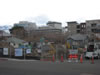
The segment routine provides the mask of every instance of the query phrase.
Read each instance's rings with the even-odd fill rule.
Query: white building
[[[63,27],[62,28],[62,23],[58,22],[53,22],[49,21],[49,23],[48,21],[46,26],[38,27],[40,28],[36,31],[41,32],[45,34],[49,34],[50,32],[50,34],[54,33],[58,33],[56,34],[61,33],[62,33]]]
[[[53,27],[47,26],[41,26],[43,27],[39,27],[39,29],[55,29]]]
[[[62,23],[58,22],[54,22],[50,21],[48,23],[47,21],[47,25],[49,28],[58,29],[62,29]]]
[[[39,29],[61,29],[62,31],[63,28],[61,23],[59,22],[53,22],[49,21],[49,23],[48,21],[46,26],[39,27]]]
[[[26,30],[30,30],[37,29],[37,27],[36,23],[25,21],[21,21],[18,23],[14,24],[14,26],[21,26],[25,28]]]

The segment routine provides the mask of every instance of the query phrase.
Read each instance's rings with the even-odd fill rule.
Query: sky
[[[1,27],[3,25],[13,25],[14,23],[18,23],[20,21],[26,21],[37,22],[35,23],[39,26],[46,25],[47,22],[49,21],[53,21],[62,22],[63,26],[66,26],[67,25],[66,22],[72,21],[85,22],[85,20],[100,19],[100,0],[0,0],[0,23]]]

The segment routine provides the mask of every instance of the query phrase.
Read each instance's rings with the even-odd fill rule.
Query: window
[[[80,25],[77,25],[77,28],[80,28]]]
[[[84,28],[86,28],[86,25],[84,25]]]
[[[97,29],[97,32],[100,33],[100,29]]]
[[[91,24],[91,27],[96,27],[96,25],[98,24],[95,23]]]
[[[96,29],[91,29],[92,32],[96,32]]]
[[[84,28],[84,25],[82,25],[82,28]]]

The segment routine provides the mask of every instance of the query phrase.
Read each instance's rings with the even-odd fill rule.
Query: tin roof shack
[[[24,40],[19,39],[14,37],[11,37],[6,40],[9,44],[12,48],[13,46],[13,50],[12,53],[11,53],[14,58],[14,53],[15,55],[14,50],[14,49],[19,47],[19,45],[24,44]]]
[[[28,42],[25,41],[15,37],[11,37],[7,39],[7,41],[11,46],[14,47],[14,49],[19,48],[22,49],[24,53],[24,50],[30,49],[29,46]],[[29,50],[31,52],[27,54],[26,52],[25,56],[28,56],[29,55],[29,56],[32,56],[31,50]],[[23,58],[22,56],[18,57],[18,58]],[[15,57],[14,53],[13,53],[13,57]],[[16,51],[14,50],[14,51]],[[27,47],[26,46],[27,46]],[[17,58],[17,57],[16,58]]]
[[[11,43],[9,44],[11,45],[15,48],[18,48],[20,44],[21,45],[22,45],[26,42],[25,41],[14,37],[11,37],[7,39],[7,42]]]
[[[67,42],[69,42],[71,46],[74,46],[72,45],[77,46],[81,48],[85,48],[84,47],[88,40],[88,37],[86,35],[78,34],[74,34],[76,35],[72,35],[67,38]]]

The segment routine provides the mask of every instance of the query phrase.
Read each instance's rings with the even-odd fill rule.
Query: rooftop
[[[61,22],[49,21],[48,20],[47,25],[50,24],[63,24]]]
[[[77,41],[78,40],[83,40],[87,39],[87,36],[85,35],[80,34],[77,34],[67,37]]]
[[[17,44],[22,44],[26,41],[13,37],[9,38],[8,37],[7,42],[9,42]]]
[[[86,25],[86,23],[80,23],[82,26],[83,24]]]
[[[100,23],[100,19],[95,19],[93,20],[86,20],[87,22],[92,21],[99,21]]]
[[[67,22],[68,24],[72,24],[77,23],[78,25],[77,21],[70,21],[72,22]]]

